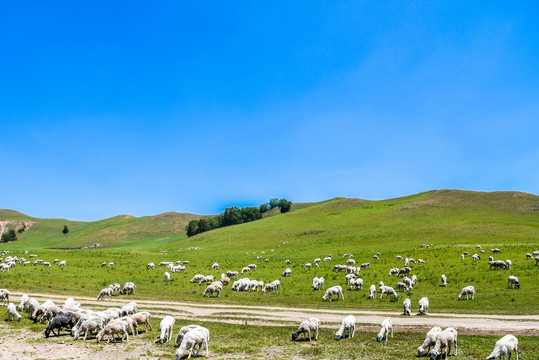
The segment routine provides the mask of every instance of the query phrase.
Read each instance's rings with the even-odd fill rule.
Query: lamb
[[[9,303],[7,306],[8,321],[14,320],[16,317],[17,321],[19,321],[21,320],[21,316],[17,311],[14,303]]]
[[[0,289],[0,300],[2,300],[2,305],[4,305],[4,303],[6,300],[9,305],[9,296],[11,293],[6,289]]]
[[[109,335],[108,343],[113,339],[115,334],[123,334],[122,342],[125,338],[127,342],[129,341],[127,329],[129,324],[125,321],[121,319],[117,319],[110,322],[97,334],[96,338],[97,344],[107,335]]]
[[[306,339],[306,333],[308,336],[309,342],[312,338],[311,334],[314,335],[314,339],[317,340],[318,336],[318,331],[320,323],[319,319],[315,317],[312,317],[308,319],[303,321],[300,325],[298,329],[292,334],[292,340],[296,340],[299,336],[300,334],[304,334],[304,339]]]
[[[40,306],[34,311],[32,315],[32,319],[36,322],[43,316],[48,309],[55,306],[55,304],[49,299],[48,299]]]
[[[433,349],[429,351],[428,355],[429,354],[432,360],[435,360],[441,353],[444,348],[446,349],[446,359],[448,358],[451,348],[454,343],[455,347],[455,357],[457,354],[457,339],[458,335],[456,329],[450,327],[439,333],[436,337],[436,341]]]
[[[485,360],[494,360],[501,357],[505,358],[505,355],[508,354],[508,359],[512,358],[510,353],[515,352],[517,360],[518,360],[518,340],[515,336],[511,335],[506,335],[496,342],[495,347],[491,354]]]
[[[398,282],[396,285],[396,287],[397,291],[402,290],[403,292],[407,292],[409,290],[406,284],[402,282]]]
[[[376,287],[375,285],[371,285],[369,289],[369,299],[374,299],[376,296]]]
[[[418,303],[419,307],[419,315],[426,315],[427,312],[429,307],[429,301],[427,297],[424,297],[420,299]]]
[[[514,276],[509,276],[508,279],[508,287],[511,286],[513,288],[517,288],[518,290],[520,286],[518,278]]]
[[[75,325],[76,321],[73,313],[67,312],[69,313],[64,313],[57,316],[50,322],[44,333],[46,338],[49,337],[51,330],[56,336],[60,336],[60,332],[63,327],[68,327],[72,328]],[[54,329],[57,329],[57,334],[54,333]]]
[[[348,337],[350,338],[354,337],[355,331],[355,326],[356,320],[354,316],[350,315],[346,317],[341,321],[341,325],[339,329],[336,333],[336,340],[339,340],[344,337],[346,330],[348,330]]]
[[[131,314],[135,314],[137,311],[137,304],[134,302],[130,302],[123,306],[122,307],[120,313],[121,316],[126,316]]]
[[[103,262],[102,264],[102,268],[103,267],[107,266],[107,262]]]
[[[466,297],[466,300],[468,300],[468,296],[471,295],[473,301],[475,294],[475,290],[474,286],[466,286],[468,287],[464,287],[461,292],[458,296],[458,300],[461,300],[465,294]]]
[[[314,290],[319,290],[323,288],[324,286],[324,279],[323,277],[317,278],[319,277],[315,277],[314,279],[313,277],[313,285],[312,285]]]
[[[381,325],[381,329],[377,336],[377,341],[380,342],[385,338],[386,342],[388,341],[388,335],[390,330],[391,332],[391,336],[393,339],[393,333],[392,322],[390,318],[385,318],[387,319],[384,319]]]
[[[426,335],[425,340],[422,345],[418,347],[417,352],[418,350],[418,357],[420,357],[424,355],[426,349],[430,351],[430,348],[436,344],[436,338],[438,334],[442,332],[441,328],[436,326],[429,330]]]
[[[290,268],[286,268],[283,272],[282,275],[283,277],[287,277],[291,275],[292,271]]]
[[[204,290],[203,295],[205,298],[207,294],[209,296],[210,296],[215,293],[219,297],[222,290],[222,286],[218,284],[211,284]]]
[[[391,276],[395,275],[399,273],[399,268],[392,268],[391,270],[390,268],[389,275],[390,276]]]
[[[170,278],[170,273],[166,272],[164,274],[164,280],[165,282],[169,282],[171,277]]]
[[[159,340],[160,343],[164,343],[170,341],[172,337],[173,330],[173,326],[175,322],[174,318],[170,316],[165,316],[165,317],[161,322],[159,326],[161,333]]]
[[[408,298],[404,300],[403,305],[403,315],[410,316],[411,314],[411,302],[409,298]]]
[[[18,305],[18,310],[21,311],[22,311],[28,308],[28,302],[29,298],[27,294],[23,294],[21,297],[19,307]]]
[[[140,312],[130,316],[133,321],[133,327],[135,334],[133,335],[138,335],[138,326],[144,324],[146,324],[146,333],[148,330],[152,330],[152,327],[150,322],[151,316],[149,312]]]
[[[190,350],[189,351],[188,359],[194,352],[194,348],[197,344],[198,346],[197,352],[195,356],[198,356],[202,345],[204,345],[206,350],[206,356],[210,355],[208,349],[209,334],[209,330],[203,327],[199,327],[191,330],[186,333],[183,337],[180,347],[176,350],[175,355],[177,360],[180,360],[186,350]]]
[[[441,276],[442,286],[445,287],[447,286],[447,278],[443,273]]]
[[[363,285],[363,279],[359,278],[355,279],[351,279],[350,284],[350,290],[361,290]]]
[[[322,298],[322,301],[325,301],[329,299],[330,303],[333,299],[333,295],[337,295],[337,301],[339,298],[339,294],[342,298],[343,301],[344,299],[344,297],[342,291],[342,287],[337,285],[327,289],[326,292]]]
[[[221,280],[220,280],[223,285],[228,285],[230,282],[230,278],[226,276],[223,275],[225,274],[221,274]]]
[[[321,259],[319,258],[315,258],[313,262],[314,263],[316,264],[321,262]]]
[[[105,296],[109,296],[109,302],[112,298],[113,293],[113,289],[109,287],[101,290],[97,298],[97,300],[104,300]]]
[[[386,298],[390,296],[388,295],[392,295],[396,297],[397,299],[398,295],[395,290],[391,287],[387,286],[381,286],[380,289],[381,296],[380,299],[383,299],[383,295],[386,294]]]

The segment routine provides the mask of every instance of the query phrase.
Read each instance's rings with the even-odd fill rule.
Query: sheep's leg
[[[87,329],[86,329],[83,340],[86,340],[89,330]]]

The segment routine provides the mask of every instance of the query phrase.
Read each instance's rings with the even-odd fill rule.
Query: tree
[[[8,231],[3,234],[2,233],[1,240],[4,243],[17,240],[16,233],[14,229],[9,229]]]
[[[269,209],[268,204],[266,203],[264,203],[260,205],[259,208],[260,213],[262,214],[268,211]]]
[[[269,201],[269,208],[272,209],[279,207],[279,200],[278,198],[274,198]]]
[[[279,200],[279,206],[281,213],[285,213],[291,210],[292,202],[284,198],[283,198]]]
[[[68,227],[66,226],[68,225],[64,225],[63,232],[62,230],[63,234],[67,234],[69,231]]]
[[[198,220],[191,220],[188,224],[186,231],[187,232],[187,236],[190,237],[195,235],[199,233]]]

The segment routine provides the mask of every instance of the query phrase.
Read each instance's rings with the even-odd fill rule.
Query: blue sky
[[[395,1],[283,2],[156,2],[35,2],[3,4],[0,13],[0,133],[2,208],[15,209],[37,217],[62,217],[74,220],[94,220],[125,213],[140,216],[172,211],[206,214],[217,213],[230,205],[257,205],[274,197],[285,197],[293,201],[319,201],[337,196],[383,199],[434,189],[451,188],[486,191],[517,190],[539,194],[539,28],[537,3]]]

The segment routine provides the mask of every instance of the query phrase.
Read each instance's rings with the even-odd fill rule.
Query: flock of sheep
[[[45,261],[42,259],[36,259],[31,261],[32,258],[37,258],[37,254],[31,254],[28,256],[28,260],[24,257],[19,258],[16,256],[6,256],[10,251],[3,251],[0,255],[0,271],[4,272],[9,270],[11,268],[15,268],[19,264],[25,266],[31,265],[36,266],[38,265],[49,268],[52,267],[52,264],[58,264],[59,267],[63,267],[66,266],[66,260],[59,261],[61,260],[55,258],[52,262]],[[25,255],[27,255],[29,251],[25,251]]]

